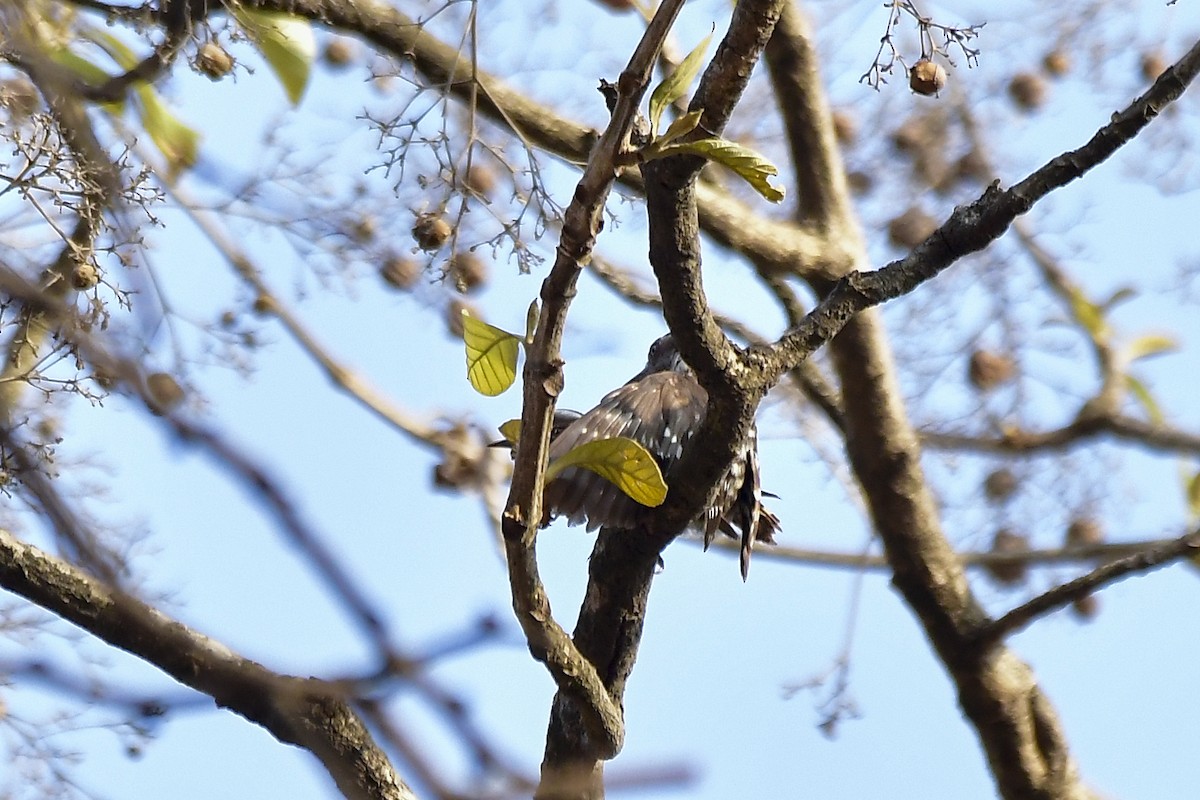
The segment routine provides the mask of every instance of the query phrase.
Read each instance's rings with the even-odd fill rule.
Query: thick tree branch
[[[815,284],[825,296],[815,312],[782,340],[780,369],[802,359],[840,330],[830,347],[842,382],[848,452],[893,570],[893,581],[920,620],[956,685],[964,712],[976,727],[1002,794],[1010,798],[1076,798],[1086,796],[1056,717],[1028,667],[1001,646],[980,647],[975,637],[989,622],[970,590],[959,560],[940,529],[936,508],[920,469],[920,451],[901,401],[888,348],[876,314],[855,312],[916,286],[961,256],[986,246],[1042,196],[1078,177],[1132,138],[1167,103],[1179,95],[1200,66],[1200,45],[1082,148],[1055,159],[1007,192],[992,186],[979,201],[955,211],[948,222],[908,257],[872,274],[852,273],[832,287]],[[779,46],[812,53],[810,37],[798,33]],[[796,82],[813,81],[815,74],[792,74]],[[811,55],[794,57],[794,63],[811,63]],[[802,119],[791,119],[789,126],[813,124]],[[813,113],[829,114],[822,104]]]
[[[385,754],[374,744],[370,734],[343,698],[329,692],[322,682],[277,674],[172,619],[128,595],[118,593],[66,563],[21,542],[0,529],[0,585],[76,625],[108,643],[155,665],[183,684],[211,696],[218,704],[268,729],[277,739],[309,749],[323,763],[345,797],[366,800],[409,800],[415,796],[393,770]]]

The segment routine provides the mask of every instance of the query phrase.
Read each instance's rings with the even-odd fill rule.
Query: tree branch
[[[1102,587],[1132,575],[1140,574],[1183,558],[1196,558],[1200,553],[1200,531],[1196,531],[1148,550],[1098,566],[1088,573],[1048,591],[1011,610],[978,631],[976,638],[979,646],[986,646],[998,642],[1025,627],[1040,617],[1064,607]]]
[[[416,796],[400,779],[367,730],[343,698],[330,694],[320,681],[280,675],[238,654],[128,595],[116,592],[70,565],[14,538],[9,532],[0,530],[0,585],[80,627],[104,641],[153,664],[183,684],[213,697],[216,703],[267,729],[279,740],[306,748],[321,761],[346,797],[358,800],[410,800]]]

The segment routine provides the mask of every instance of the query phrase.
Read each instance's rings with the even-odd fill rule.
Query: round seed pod
[[[1012,379],[1015,374],[1015,365],[1011,357],[1005,355],[983,350],[977,350],[971,354],[968,367],[968,379],[975,388],[983,392],[989,391]]]
[[[1009,83],[1007,90],[1010,97],[1017,106],[1024,111],[1032,111],[1041,107],[1046,101],[1048,87],[1046,81],[1040,76],[1034,73],[1026,72],[1020,72],[1013,76]]]
[[[356,60],[358,53],[358,49],[354,41],[343,37],[334,37],[327,43],[322,55],[324,63],[328,66],[334,68],[340,68],[348,66]]]
[[[985,570],[996,582],[1006,586],[1014,586],[1023,582],[1027,576],[1028,568],[1027,563],[1016,561],[991,563],[986,565]],[[1029,550],[1029,541],[1027,536],[1013,531],[1007,528],[1000,528],[994,535],[991,548],[991,553],[1004,554],[1025,552]]]
[[[146,383],[148,394],[159,411],[168,411],[178,407],[185,397],[185,391],[172,376],[163,372],[150,373],[146,378]]]
[[[232,56],[219,44],[214,41],[209,41],[200,47],[194,62],[195,68],[202,74],[214,81],[219,81],[232,71],[236,63]]]
[[[832,119],[835,136],[838,142],[843,145],[850,145],[854,143],[857,137],[858,131],[857,123],[853,115],[849,112],[839,108],[832,113]]]
[[[1072,612],[1079,620],[1087,622],[1093,620],[1098,614],[1100,610],[1100,605],[1099,598],[1094,595],[1086,595],[1072,601],[1071,608]]]
[[[71,274],[71,284],[75,290],[83,291],[92,288],[98,284],[100,276],[99,272],[95,265],[89,262],[84,262],[75,265]]]
[[[421,265],[412,259],[397,255],[391,255],[384,262],[379,271],[380,276],[386,284],[396,289],[404,291],[411,289],[423,273],[423,269]]]
[[[1016,477],[1012,471],[1006,468],[1002,468],[992,472],[986,477],[983,485],[986,497],[993,502],[1003,502],[1009,499],[1016,491],[1019,485]]]
[[[474,316],[478,315],[477,310],[472,304],[460,298],[454,297],[447,304],[445,315],[448,333],[454,338],[461,339],[464,331],[463,318],[464,311]]]
[[[451,260],[448,271],[449,276],[460,293],[469,293],[485,285],[488,279],[489,273],[487,262],[471,251],[454,254]]]
[[[1141,73],[1144,78],[1149,81],[1155,80],[1167,69],[1168,63],[1162,53],[1157,51],[1152,51],[1142,55],[1140,62]]]
[[[1069,73],[1072,65],[1070,55],[1065,51],[1058,48],[1047,53],[1042,60],[1042,66],[1044,71],[1052,77],[1057,78],[1062,77]]]
[[[948,76],[945,69],[939,64],[927,58],[922,58],[913,65],[909,73],[909,81],[911,90],[919,95],[930,96],[935,95],[945,88]]]
[[[463,185],[473,193],[487,197],[496,188],[497,182],[496,173],[489,167],[480,163],[473,163],[463,178]]]
[[[888,233],[889,241],[894,245],[902,249],[912,249],[922,242],[937,229],[937,222],[929,215],[919,208],[914,206],[892,220],[888,226]]]
[[[452,232],[451,226],[440,215],[432,214],[425,214],[418,217],[412,230],[412,234],[419,247],[427,252],[435,252],[448,240]]]
[[[1088,546],[1102,544],[1105,540],[1105,535],[1102,527],[1098,520],[1090,517],[1077,517],[1069,523],[1064,539],[1065,546],[1072,547]]]

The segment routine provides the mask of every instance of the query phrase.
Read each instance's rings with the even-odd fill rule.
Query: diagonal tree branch
[[[238,654],[128,595],[116,592],[70,565],[14,538],[0,529],[0,585],[82,628],[108,643],[159,667],[182,684],[212,696],[216,703],[268,729],[277,739],[306,748],[321,761],[346,797],[358,800],[409,800],[416,797],[395,773],[385,755],[375,744],[368,730],[343,698],[330,692],[320,681],[280,675]]]

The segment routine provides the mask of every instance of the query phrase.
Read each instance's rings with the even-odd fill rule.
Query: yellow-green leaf
[[[1070,293],[1070,304],[1072,315],[1097,341],[1103,341],[1107,339],[1109,331],[1107,322],[1105,318],[1103,309],[1089,300],[1077,289],[1072,289]]]
[[[675,119],[659,139],[660,145],[665,145],[691,132],[698,126],[704,111],[699,109],[687,113]]]
[[[169,173],[173,175],[194,165],[197,159],[200,134],[174,116],[151,86],[141,83],[136,89],[138,104],[143,126],[167,162]]]
[[[667,495],[667,488],[660,469],[652,455],[639,443],[625,436],[587,442],[572,449],[549,465],[546,477],[547,481],[551,480],[568,467],[578,467],[592,471],[614,484],[635,501],[645,506],[654,507],[661,505]]]
[[[656,134],[663,114],[667,106],[685,94],[698,73],[704,56],[712,37],[711,33],[687,55],[672,74],[668,76],[653,90],[649,104],[649,112],[652,136]]]
[[[311,25],[308,21],[290,14],[237,8],[234,15],[258,49],[282,85],[289,100],[294,105],[298,105],[308,84],[316,51],[316,44]]]
[[[486,396],[496,396],[507,390],[515,381],[520,341],[519,337],[474,318],[464,308],[463,313],[463,335],[466,351],[468,380],[476,390]]]
[[[535,298],[531,303],[527,311],[526,320],[526,327],[525,342],[527,346],[533,343],[540,313],[537,299]]]
[[[1164,418],[1161,408],[1145,384],[1138,379],[1130,375],[1125,375],[1125,382],[1133,395],[1147,412],[1150,421],[1156,424],[1163,424]]]
[[[765,158],[751,149],[737,143],[720,138],[706,138],[694,141],[670,144],[658,149],[652,158],[660,158],[672,155],[683,154],[697,155],[728,167],[745,180],[766,199],[772,202],[781,202],[785,196],[784,191],[770,184],[769,178],[778,174],[777,168]]]
[[[519,437],[521,426],[521,419],[511,419],[501,424],[498,428],[499,432],[510,445],[516,446]]]
[[[1151,356],[1174,351],[1178,349],[1178,341],[1172,336],[1165,334],[1146,334],[1135,339],[1124,348],[1124,355],[1129,363]]]

